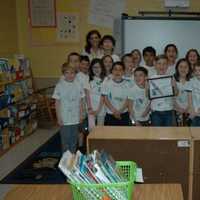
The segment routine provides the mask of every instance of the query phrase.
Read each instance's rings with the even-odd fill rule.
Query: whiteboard
[[[169,19],[163,18],[157,19],[155,18],[151,19],[139,18],[127,19],[123,19],[122,22],[122,53],[128,53],[134,49],[138,49],[142,52],[143,49],[147,46],[153,46],[156,50],[158,55],[159,54],[163,53],[165,46],[170,43],[174,43],[178,47],[179,53],[179,57],[185,57],[186,52],[193,47],[200,51],[200,20],[186,19],[185,18],[181,19]]]

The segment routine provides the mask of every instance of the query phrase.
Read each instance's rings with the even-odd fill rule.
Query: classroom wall
[[[15,0],[3,0],[5,1],[1,1],[0,12],[0,57],[8,57],[18,52],[18,41],[17,36],[18,32],[17,29],[16,10],[16,4]]]
[[[83,48],[85,43],[85,36],[87,32],[91,29],[97,29],[103,34],[112,33],[111,29],[103,28],[97,26],[89,25],[87,22],[88,10],[89,4],[89,0],[57,0],[57,10],[61,12],[66,12],[79,13],[81,19],[80,22],[80,41],[76,43],[58,44],[42,46],[32,45],[31,40],[31,36],[30,32],[34,34],[35,30],[42,37],[51,37],[52,32],[52,28],[39,29],[30,31],[28,23],[28,13],[27,4],[28,0],[16,0],[17,8],[18,39],[19,48],[20,52],[26,55],[31,59],[33,72],[34,76],[38,78],[57,78],[60,74],[59,66],[63,63],[67,54],[72,51],[76,51],[80,52]],[[126,12],[130,15],[137,15],[139,10],[158,11],[165,10],[163,7],[163,0],[127,0],[127,5]],[[191,7],[186,11],[199,11],[200,7],[200,0],[191,0]]]

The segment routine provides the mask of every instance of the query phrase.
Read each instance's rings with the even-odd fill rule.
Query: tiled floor
[[[33,134],[15,146],[0,158],[0,180],[4,177],[14,169],[30,155],[39,147],[43,144],[51,137],[57,132],[58,128],[53,128],[49,129],[39,129]],[[8,191],[9,191],[12,186],[13,185],[6,185],[0,184],[0,200],[3,200],[3,198]]]

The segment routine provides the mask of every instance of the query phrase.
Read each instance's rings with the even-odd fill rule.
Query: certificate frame
[[[150,100],[162,98],[168,97],[172,97],[175,96],[175,91],[173,86],[172,85],[173,76],[165,76],[161,77],[149,78],[147,80],[149,85],[148,96]]]

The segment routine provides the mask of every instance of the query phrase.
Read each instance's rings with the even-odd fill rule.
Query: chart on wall
[[[30,23],[32,27],[56,27],[56,4],[55,0],[29,0],[29,11]]]
[[[58,13],[57,16],[57,41],[60,42],[78,42],[79,40],[79,18],[78,14],[60,13]]]

